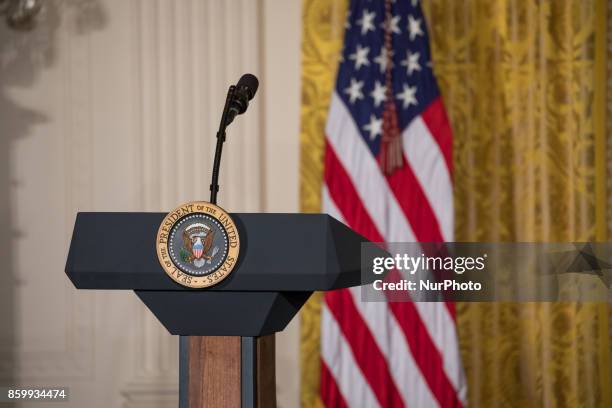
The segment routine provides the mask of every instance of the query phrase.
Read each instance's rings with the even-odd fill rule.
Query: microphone
[[[213,161],[212,178],[210,186],[210,203],[217,204],[217,194],[219,190],[218,180],[223,143],[225,142],[226,128],[234,119],[238,115],[243,113],[247,110],[249,102],[254,97],[258,87],[258,80],[254,75],[246,73],[242,76],[236,85],[231,85],[228,91],[222,116],[217,134],[217,140],[214,159]]]
[[[226,126],[232,122],[236,116],[243,113],[247,110],[249,102],[255,95],[258,88],[258,79],[253,75],[248,73],[243,75],[235,86],[233,96],[229,103],[229,107],[226,119]]]

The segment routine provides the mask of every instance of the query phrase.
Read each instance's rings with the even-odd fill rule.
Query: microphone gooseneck
[[[229,87],[218,131],[216,136],[217,140],[213,164],[212,177],[210,188],[210,201],[213,205],[217,203],[217,194],[219,190],[219,186],[218,182],[220,165],[223,144],[226,136],[226,128],[234,119],[238,115],[243,113],[247,110],[249,101],[254,97],[258,87],[258,80],[253,74],[244,74],[240,79],[237,84]]]

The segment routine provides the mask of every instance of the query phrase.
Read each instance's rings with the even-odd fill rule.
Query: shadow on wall
[[[14,148],[17,140],[31,136],[34,127],[53,120],[42,113],[21,104],[11,97],[11,92],[33,86],[41,72],[54,65],[57,59],[57,39],[59,28],[71,35],[82,35],[101,28],[105,25],[106,17],[99,0],[51,0],[45,2],[32,28],[28,31],[17,31],[9,28],[3,18],[0,19],[0,276],[0,385],[19,384],[17,353],[19,314],[19,300],[18,295],[20,282],[16,267],[15,251],[17,242],[31,231],[18,231],[15,220],[17,202],[13,193],[28,181],[17,179],[14,174]]]

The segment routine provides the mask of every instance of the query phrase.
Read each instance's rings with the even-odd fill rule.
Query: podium
[[[180,336],[179,403],[180,408],[219,407],[276,407],[274,360],[274,334],[284,329],[314,291],[326,291],[361,285],[360,256],[361,245],[366,239],[330,216],[321,214],[258,214],[238,213],[230,214],[239,231],[241,247],[235,270],[217,285],[203,289],[194,289],[181,286],[167,276],[157,258],[155,240],[158,228],[166,213],[78,213],[66,264],[66,273],[77,289],[134,290],[136,294],[171,334]]]

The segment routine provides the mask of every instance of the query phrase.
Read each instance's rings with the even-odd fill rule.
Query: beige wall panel
[[[299,133],[301,56],[300,52],[301,18],[301,1],[273,0],[264,0],[262,9],[263,53],[262,59],[264,88],[262,93],[265,103],[264,115],[265,151],[264,169],[265,179],[265,211],[270,212],[299,212],[299,206]],[[277,335],[276,350],[277,386],[277,400],[280,407],[299,407],[299,314],[285,330]]]

